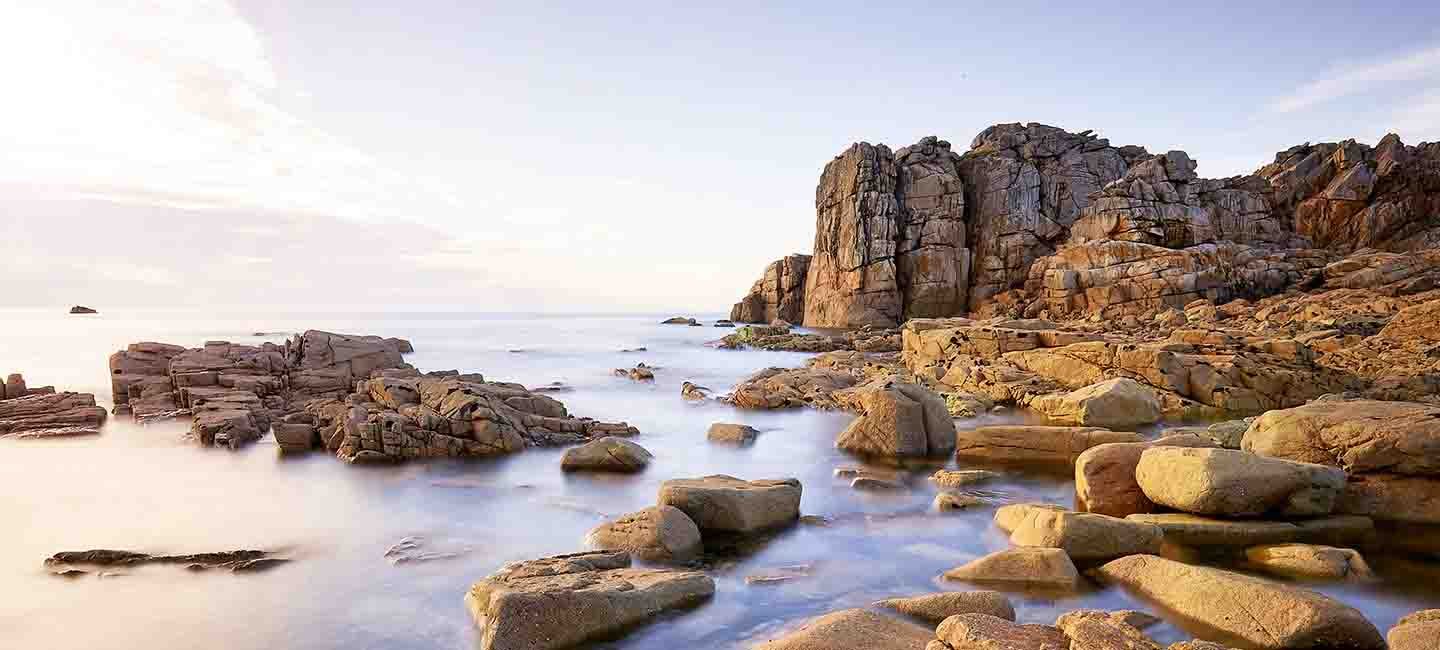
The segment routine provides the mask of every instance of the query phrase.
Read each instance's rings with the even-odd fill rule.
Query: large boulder
[[[1038,426],[1032,425],[999,425],[957,431],[956,457],[1001,463],[1034,464],[1070,468],[1082,452],[1098,445],[1117,442],[1140,442],[1141,436],[1130,432],[1117,432],[1094,427]]]
[[[1079,575],[1072,561],[1064,550],[1056,548],[1032,547],[1018,547],[995,552],[945,572],[944,577],[948,579],[1007,588],[1033,588],[1063,590],[1072,590],[1078,585]]]
[[[602,551],[564,555],[510,564],[472,586],[464,600],[481,632],[481,650],[541,650],[567,648],[592,640],[608,637],[669,610],[695,605],[714,594],[714,580],[700,572],[665,569],[632,569],[627,553]]]
[[[1363,400],[1322,400],[1294,408],[1270,411],[1256,419],[1244,436],[1241,448],[1259,455],[1302,462],[1335,465],[1352,474],[1386,473],[1440,477],[1440,406],[1432,404]]]
[[[618,472],[638,472],[646,467],[653,456],[648,450],[636,443],[615,436],[607,436],[567,450],[562,457],[561,466],[564,471],[576,471],[580,470]]]
[[[1276,649],[1384,649],[1385,643],[1378,631],[1359,611],[1323,594],[1214,568],[1189,565],[1150,555],[1136,555],[1111,561],[1096,570],[1096,576],[1106,582],[1118,585],[1185,618],[1233,636],[1259,648]]]
[[[1273,513],[1285,516],[1317,516],[1330,514],[1345,485],[1345,472],[1334,467],[1266,458],[1242,451],[1210,448],[1155,447],[1143,451],[1136,467],[1136,479],[1147,498],[1158,504],[1190,513],[1234,517],[1255,517]]]
[[[1075,463],[1075,485],[1077,501],[1084,511],[1116,517],[1124,517],[1132,514],[1153,512],[1156,506],[1144,493],[1135,478],[1135,470],[1145,449],[1161,446],[1188,447],[1215,447],[1212,438],[1189,434],[1167,436],[1153,441],[1103,444],[1089,449],[1080,454]]]
[[[1074,561],[1106,560],[1133,554],[1159,553],[1165,535],[1160,528],[1151,524],[1095,514],[1072,512],[1056,506],[1041,504],[1014,504],[1001,507],[994,516],[995,524],[1010,534],[1010,541],[1017,546],[1058,548],[1066,552]]]
[[[955,449],[956,430],[943,399],[933,391],[922,386],[887,377],[837,394],[837,399],[844,408],[861,413],[837,438],[836,447],[862,454],[885,456],[932,456],[948,454]]]
[[[798,479],[765,480],[747,481],[724,475],[714,475],[701,478],[668,480],[661,484],[658,496],[658,505],[675,507],[685,513],[701,530],[749,533],[790,524],[798,519],[802,488]]]
[[[679,509],[666,505],[643,509],[598,526],[590,531],[586,539],[592,547],[608,550],[622,550],[649,562],[686,562],[698,556],[702,550],[700,531],[693,521]]]
[[[952,616],[946,619],[936,628],[935,633],[943,647],[953,650],[1066,650],[1071,647],[1066,635],[1058,629],[1049,625],[1020,624],[1001,618],[981,613],[969,613]]]
[[[934,635],[930,628],[862,609],[851,609],[830,613],[812,620],[796,630],[780,638],[755,646],[755,650],[920,650]]]
[[[777,320],[800,323],[804,315],[805,279],[811,259],[811,255],[793,254],[769,264],[745,297],[733,307],[730,313],[730,320],[737,323],[758,323],[767,324]]]
[[[1161,406],[1153,390],[1129,378],[1116,378],[1094,384],[1065,394],[1044,396],[1031,402],[1030,407],[1054,421],[1078,425],[1116,428],[1155,423],[1161,418]]]
[[[1435,650],[1436,640],[1440,638],[1440,609],[1418,611],[1401,618],[1387,635],[1390,650]]]
[[[947,592],[904,598],[895,598],[878,601],[875,605],[900,612],[932,624],[937,624],[951,616],[970,613],[984,614],[1013,621],[1016,615],[1013,606],[1005,595],[998,592],[980,590],[976,591]]]

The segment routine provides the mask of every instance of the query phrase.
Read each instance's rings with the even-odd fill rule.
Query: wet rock
[[[838,408],[834,396],[835,391],[854,386],[856,382],[855,376],[845,372],[815,368],[767,368],[749,377],[736,385],[728,400],[739,408],[756,409],[778,409],[803,407],[807,406],[824,409]]]
[[[635,381],[653,381],[655,377],[652,368],[642,363],[630,369],[619,368],[614,370],[614,375],[622,377],[627,377]]]
[[[785,583],[812,576],[815,568],[812,564],[799,564],[795,565],[783,566],[766,569],[759,573],[747,575],[744,582],[748,585],[767,585]]]
[[[942,512],[966,509],[989,504],[986,500],[972,495],[949,492],[940,492],[933,500],[932,505],[935,509]]]
[[[662,505],[631,513],[592,529],[586,539],[592,547],[608,550],[621,550],[648,562],[686,562],[698,556],[702,550],[700,530],[685,513],[674,507]]]
[[[1077,501],[1084,511],[1116,517],[1124,517],[1132,514],[1153,512],[1156,506],[1144,493],[1135,477],[1135,470],[1145,449],[1164,446],[1183,447],[1212,447],[1216,444],[1207,436],[1182,434],[1168,435],[1155,441],[1123,443],[1108,443],[1091,448],[1080,454],[1075,463],[1075,484]]]
[[[1279,544],[1250,547],[1244,552],[1250,564],[1265,572],[1288,577],[1311,579],[1362,581],[1368,581],[1376,577],[1359,552],[1351,549],[1317,545],[1297,544]]]
[[[665,569],[631,569],[629,556],[622,552],[587,552],[513,563],[473,585],[464,600],[481,632],[481,650],[541,650],[567,648],[595,639],[606,638],[664,612],[699,604],[714,594],[714,581],[700,572]]]
[[[1218,569],[1184,564],[1149,555],[1136,555],[1112,561],[1097,569],[1096,575],[1106,582],[1119,585],[1184,617],[1236,637],[1261,648],[1385,648],[1385,643],[1378,631],[1356,610],[1319,593]]]
[[[1055,421],[1079,425],[1116,428],[1155,423],[1161,416],[1160,405],[1152,390],[1129,378],[1116,378],[1095,384],[1061,395],[1044,396],[1031,402],[1030,407]]]
[[[702,401],[710,399],[711,393],[709,388],[697,385],[687,381],[682,383],[681,390],[681,395],[684,400],[695,402]]]
[[[674,325],[693,325],[698,322],[693,318],[678,316],[674,316],[661,322],[661,324]]]
[[[947,579],[1015,588],[1038,588],[1070,590],[1077,586],[1079,579],[1078,571],[1065,551],[1057,548],[1021,547],[996,552],[945,572],[943,576]]]
[[[734,305],[730,313],[731,320],[740,323],[770,323],[778,319],[793,322],[801,322],[804,315],[805,289],[805,279],[811,259],[810,255],[794,254],[773,262],[766,267],[762,276],[751,288],[748,294]]]
[[[1072,512],[1059,507],[1043,504],[1018,504],[1000,507],[993,518],[998,526],[1010,534],[1010,541],[1017,546],[1056,548],[1063,550],[1073,559],[1078,561],[1103,560],[1134,554],[1159,553],[1164,534],[1159,527],[1150,524],[1096,514]]]
[[[858,387],[838,392],[835,396],[841,407],[861,413],[837,438],[836,446],[855,453],[883,456],[928,456],[948,454],[955,447],[955,428],[942,399],[929,389],[891,377],[877,380]]]
[[[1064,633],[1052,626],[1028,624],[1022,625],[1002,618],[980,613],[969,613],[949,617],[942,621],[936,629],[935,634],[943,645],[951,650],[1066,650],[1070,647]]]
[[[1286,516],[1317,516],[1329,514],[1345,485],[1345,472],[1332,467],[1266,458],[1242,451],[1204,448],[1156,447],[1143,451],[1136,467],[1136,479],[1147,498],[1156,503],[1189,513],[1235,517],[1251,517],[1274,513]]]
[[[1372,520],[1364,516],[1339,515],[1322,518],[1292,521],[1238,520],[1216,519],[1181,513],[1132,514],[1125,519],[1156,525],[1164,532],[1166,541],[1188,546],[1249,546],[1298,542],[1330,544],[1352,544],[1367,540],[1376,531]]]
[[[561,466],[564,471],[638,472],[644,469],[653,458],[652,454],[642,446],[623,438],[608,436],[567,450],[562,457]]]
[[[731,328],[735,327],[735,323],[730,320],[721,319],[713,323],[713,327],[722,328]]]
[[[991,481],[1003,477],[1001,473],[985,470],[943,470],[936,470],[928,479],[941,488],[959,488]]]
[[[932,624],[938,624],[949,617],[964,614],[983,614],[1011,621],[1015,620],[1015,610],[1007,597],[999,592],[989,591],[964,591],[922,595],[906,598],[896,598],[877,601],[874,605],[897,611]]]
[[[77,568],[131,566],[150,564],[184,565],[190,570],[226,569],[235,572],[252,572],[270,568],[289,561],[262,550],[240,550],[177,555],[155,554],[109,549],[97,549],[84,551],[59,552],[46,559],[45,565],[61,573]]]
[[[749,533],[790,524],[799,518],[799,505],[802,491],[800,482],[796,479],[746,481],[726,475],[714,475],[701,478],[668,480],[661,484],[657,504],[673,506],[684,512],[703,530],[710,530]]]
[[[738,445],[748,445],[754,442],[759,433],[757,429],[743,424],[725,423],[713,423],[707,431],[707,439],[714,442]]]
[[[1440,639],[1440,609],[1416,611],[1404,617],[1388,632],[1387,637],[1390,650],[1434,650],[1437,639]]]
[[[906,487],[904,483],[898,481],[885,479],[871,476],[857,476],[851,480],[850,487],[855,490],[885,492],[904,491]]]
[[[384,556],[387,560],[396,565],[417,563],[451,559],[468,554],[472,550],[467,547],[440,549],[434,548],[431,540],[421,536],[406,536],[385,551]]]
[[[1139,434],[1089,427],[1040,426],[1026,425],[1007,425],[1003,426],[988,426],[957,431],[956,457],[1017,464],[1037,464],[1069,468],[1085,450],[1102,444],[1116,442],[1140,442]]]
[[[812,620],[796,630],[780,638],[755,646],[755,650],[917,650],[934,636],[932,629],[863,609],[850,609],[830,613]]]

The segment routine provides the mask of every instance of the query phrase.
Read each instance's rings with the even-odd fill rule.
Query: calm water
[[[93,392],[108,405],[107,355],[132,341],[156,340],[193,346],[207,340],[280,341],[290,332],[309,328],[410,338],[418,351],[406,359],[423,370],[456,369],[534,386],[561,380],[575,390],[557,395],[576,414],[633,423],[656,460],[639,475],[564,474],[558,469],[561,450],[532,449],[505,459],[419,463],[387,467],[350,467],[323,453],[281,459],[269,438],[238,452],[198,448],[183,438],[183,422],[139,427],[116,418],[98,438],[52,441],[0,441],[0,522],[0,647],[65,649],[474,648],[479,639],[461,599],[471,583],[509,561],[580,550],[585,532],[609,517],[652,505],[660,482],[668,478],[725,473],[747,478],[799,477],[804,485],[802,512],[831,518],[829,526],[801,525],[745,547],[715,548],[705,564],[719,587],[712,601],[596,648],[739,648],[771,637],[807,617],[884,598],[966,586],[935,581],[947,569],[1008,545],[985,510],[942,515],[928,510],[935,491],[924,479],[939,463],[905,468],[912,490],[897,494],[860,494],[832,475],[835,467],[857,463],[832,444],[851,416],[802,410],[773,413],[740,412],[722,405],[685,403],[678,395],[681,381],[692,381],[723,392],[748,373],[768,365],[800,366],[805,354],[720,351],[703,346],[726,330],[656,325],[662,316],[322,315],[283,316],[164,314],[70,317],[32,312],[0,312],[0,372],[24,371],[30,384]],[[249,548],[280,549],[296,561],[261,574],[191,573],[170,566],[126,570],[123,575],[66,580],[48,575],[40,562],[54,552],[102,547],[181,553]],[[1403,613],[1440,604],[1436,589],[1382,586],[1321,588],[1362,609],[1384,631]],[[1047,623],[1071,608],[1144,607],[1112,589],[1063,599],[1015,598],[1022,620]],[[1012,474],[1010,479],[983,486],[992,497],[1071,504],[1074,488],[1064,477]],[[461,558],[393,566],[383,555],[390,545],[412,535],[425,536],[437,551],[469,549]],[[705,430],[714,421],[745,422],[763,430],[757,444],[740,450],[706,443]],[[810,565],[811,575],[781,584],[748,585],[744,577],[791,565]],[[611,376],[612,369],[641,361],[660,368],[652,385]],[[1161,641],[1179,640],[1183,633],[1169,626],[1151,631]],[[619,352],[642,345],[645,353]]]

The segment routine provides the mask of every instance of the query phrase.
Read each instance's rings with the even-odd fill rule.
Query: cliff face
[[[803,320],[804,310],[805,281],[811,259],[810,255],[794,254],[768,264],[761,278],[752,287],[747,295],[731,309],[730,317],[731,321],[751,323],[769,323],[778,319],[797,324]]]
[[[980,133],[963,156],[951,151],[950,143],[931,137],[892,153],[887,146],[856,143],[826,166],[817,189],[815,250],[801,287],[776,279],[790,267],[772,268],[732,312],[734,321],[759,322],[782,316],[781,302],[804,303],[798,320],[811,327],[892,326],[910,318],[1002,313],[1105,314],[1132,313],[1204,299],[1219,303],[1237,297],[1258,298],[1319,280],[1320,269],[1347,254],[1369,248],[1405,253],[1440,245],[1440,142],[1408,147],[1391,134],[1372,147],[1351,141],[1301,145],[1277,154],[1274,162],[1249,175],[1220,179],[1198,178],[1194,161],[1182,150],[1153,156],[1139,146],[1116,147],[1089,132],[1074,133],[1034,123],[996,125]]]

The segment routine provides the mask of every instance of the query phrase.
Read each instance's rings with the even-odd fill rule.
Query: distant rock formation
[[[97,310],[85,306],[77,305],[72,307],[69,311],[70,314],[98,314]]]
[[[1126,315],[1166,307],[1181,308],[1198,298],[1218,304],[1235,298],[1257,299],[1326,281],[1323,269],[1346,255],[1371,249],[1404,255],[1440,245],[1440,142],[1407,147],[1392,133],[1372,147],[1354,142],[1307,144],[1288,149],[1253,174],[1222,179],[1199,179],[1195,162],[1182,150],[1153,156],[1139,146],[1113,146],[1090,132],[1072,133],[1044,124],[1000,124],[980,132],[964,155],[953,154],[949,143],[931,136],[893,153],[883,144],[856,143],[825,166],[816,192],[816,243],[802,282],[796,282],[803,254],[776,261],[731,313],[736,322],[768,322],[778,317],[812,327],[894,326],[910,318],[955,316]],[[1374,269],[1383,274],[1419,263],[1413,260]]]

